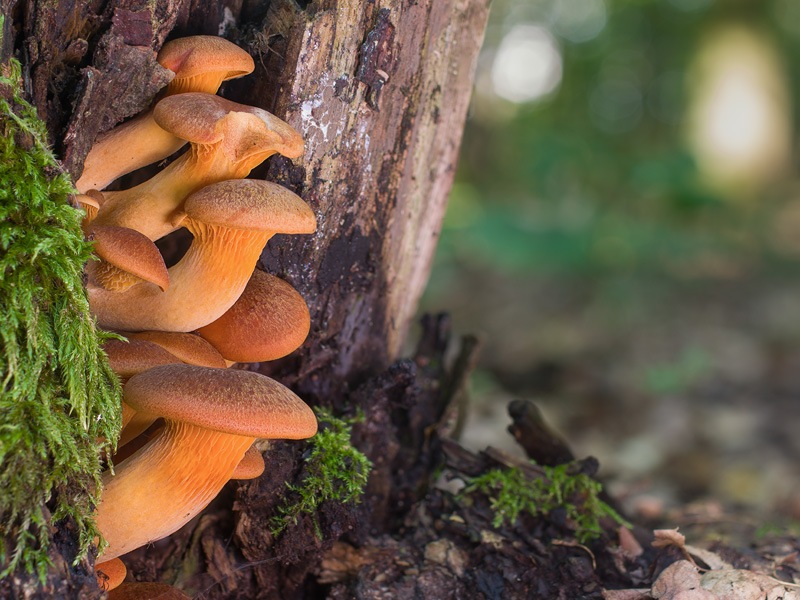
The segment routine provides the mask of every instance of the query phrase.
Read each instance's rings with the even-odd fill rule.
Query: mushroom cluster
[[[302,153],[303,140],[291,126],[264,110],[230,102],[214,94],[224,80],[249,74],[255,68],[249,54],[223,38],[196,36],[165,43],[156,60],[176,76],[150,110],[100,135],[86,160],[76,199],[84,211],[82,226],[88,239],[93,240],[96,259],[85,267],[90,306],[100,326],[128,338],[105,343],[110,364],[123,383],[122,430],[112,468],[103,474],[103,491],[97,507],[97,525],[107,543],[96,567],[98,582],[107,590],[119,586],[127,573],[119,556],[173,533],[199,513],[230,479],[257,478],[264,470],[263,457],[253,443],[258,439],[304,439],[316,434],[317,424],[313,411],[288,388],[264,375],[230,368],[235,362],[259,362],[284,357],[301,345],[309,331],[310,315],[303,298],[287,283],[255,268],[266,242],[276,233],[307,234],[316,230],[315,214],[299,196],[271,182],[244,179],[254,167],[276,152],[293,159]],[[124,191],[102,191],[106,186],[126,173],[166,158],[187,144],[189,149],[147,181]],[[190,248],[176,264],[168,269],[154,241],[184,227],[194,236]]]

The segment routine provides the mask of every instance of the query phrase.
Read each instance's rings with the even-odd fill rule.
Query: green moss
[[[600,519],[609,516],[621,525],[629,526],[620,515],[598,497],[603,486],[584,473],[574,474],[569,473],[569,464],[543,468],[547,478],[528,479],[521,468],[493,469],[482,475],[470,480],[460,494],[460,499],[477,492],[489,497],[494,516],[493,525],[496,529],[505,524],[512,525],[523,512],[536,516],[546,516],[559,507],[566,510],[567,519],[575,524],[577,541],[583,543],[598,537],[602,534]]]
[[[321,430],[309,441],[311,448],[306,459],[305,474],[300,484],[296,486],[287,483],[290,492],[286,497],[276,516],[271,520],[271,533],[277,537],[290,523],[296,523],[299,516],[304,513],[312,516],[318,536],[322,537],[316,515],[321,504],[329,500],[343,504],[359,502],[365,488],[371,467],[371,463],[365,455],[351,445],[350,441],[352,425],[362,419],[364,415],[351,419],[340,419],[333,416],[327,409],[315,407]]]
[[[100,341],[82,284],[82,266],[91,252],[80,231],[80,212],[69,205],[68,198],[75,191],[68,177],[59,171],[56,161],[47,145],[44,125],[37,119],[35,111],[20,95],[19,64],[13,61],[0,74],[0,314],[0,376],[2,380],[0,407],[0,578],[20,568],[44,578],[48,563],[49,523],[71,518],[79,531],[80,557],[85,555],[98,534],[92,516],[94,491],[99,486],[101,438],[116,440],[119,428],[119,385],[100,348]]]

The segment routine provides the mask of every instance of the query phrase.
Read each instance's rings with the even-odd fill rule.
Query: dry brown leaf
[[[717,595],[701,588],[688,590],[679,592],[670,598],[669,600],[721,600]]]
[[[683,551],[701,560],[713,570],[718,570],[722,569],[729,570],[733,570],[733,565],[725,561],[716,553],[690,545],[684,545]]]
[[[697,589],[701,587],[701,577],[696,567],[689,560],[681,560],[673,563],[663,570],[651,587],[651,594],[655,599],[673,600],[674,596],[680,592]]]
[[[657,548],[665,548],[671,546],[676,546],[679,548],[683,549],[685,545],[685,536],[679,533],[677,528],[673,529],[664,529],[654,530],[654,540],[651,545]]]
[[[793,584],[785,584],[767,575],[747,570],[728,569],[724,570],[709,571],[701,577],[701,584],[703,588],[711,591],[722,600],[790,600],[798,598],[797,592],[786,587]]]

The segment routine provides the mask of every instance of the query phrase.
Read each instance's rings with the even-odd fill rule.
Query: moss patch
[[[3,64],[0,79],[0,312],[0,370],[2,381],[0,402],[0,578],[19,568],[45,577],[50,536],[48,513],[54,523],[71,516],[79,531],[80,557],[85,556],[98,533],[92,517],[94,491],[99,488],[101,438],[116,440],[120,425],[120,387],[100,348],[100,341],[82,283],[82,265],[90,257],[90,246],[84,241],[80,228],[80,212],[69,205],[69,196],[75,191],[68,177],[60,171],[47,143],[44,125],[37,119],[35,110],[20,96],[19,63]]]
[[[609,517],[621,525],[629,526],[620,515],[599,497],[602,489],[601,484],[584,473],[571,474],[570,463],[553,467],[543,467],[547,478],[529,479],[520,468],[494,469],[470,480],[460,494],[460,499],[477,492],[486,495],[494,512],[493,527],[498,528],[505,524],[513,525],[522,512],[535,516],[547,516],[557,509],[566,510],[566,519],[574,524],[576,541],[584,543],[600,536],[603,532],[600,523],[600,518]]]
[[[290,492],[286,497],[284,503],[278,510],[278,514],[270,522],[272,535],[278,536],[291,523],[296,523],[299,516],[304,513],[311,516],[318,536],[322,537],[316,515],[321,504],[329,500],[343,504],[359,502],[364,490],[372,464],[362,452],[352,446],[350,441],[352,425],[363,418],[345,419],[335,418],[326,408],[314,407],[319,423],[320,430],[309,442],[311,447],[307,455],[304,473],[300,484],[296,486],[287,483]]]

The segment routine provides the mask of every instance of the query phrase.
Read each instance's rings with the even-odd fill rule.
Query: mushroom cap
[[[226,80],[243,76],[251,73],[254,69],[254,62],[249,53],[226,39],[216,36],[196,35],[172,40],[164,44],[157,56],[157,61],[161,66],[174,72],[175,76],[173,82],[210,73],[224,73],[221,80]]]
[[[158,286],[165,292],[169,286],[169,275],[164,260],[155,244],[144,235],[135,230],[123,227],[94,225],[90,229],[89,236],[94,242],[94,253],[102,259],[117,268]]]
[[[309,332],[310,318],[308,307],[300,294],[288,283],[263,271],[256,269],[240,297],[230,309],[214,322],[197,330],[198,334],[209,341],[226,360],[237,362],[258,362],[278,359],[292,352],[302,344]]]
[[[208,368],[182,364],[157,366],[133,376],[124,387],[124,400],[135,410],[163,417],[168,420],[178,421],[211,430],[243,436],[272,439],[304,439],[316,434],[317,424],[313,410],[285,386],[261,374],[245,371]]]
[[[212,94],[202,93],[184,93],[170,96],[161,100],[155,107],[154,119],[160,127],[178,137],[199,144],[209,144],[226,140],[226,147],[235,148],[246,147],[250,153],[257,153],[265,148],[271,153],[277,152],[290,158],[301,156],[303,149],[303,140],[299,133],[284,121],[262,109],[233,102]],[[237,155],[241,150],[231,150]],[[234,141],[243,141],[247,143],[238,144]]]
[[[260,476],[265,471],[265,465],[263,457],[261,453],[257,447],[253,444],[245,453],[243,457],[236,467],[230,479],[254,479]]]
[[[129,334],[130,339],[150,342],[159,346],[184,363],[200,366],[219,368],[226,368],[225,360],[213,345],[198,335],[187,333],[156,331],[146,331]]]
[[[300,197],[284,187],[268,181],[244,179],[235,179],[211,184],[195,192],[186,199],[184,210],[187,216],[194,220],[211,225],[235,229],[254,230],[276,233],[297,234],[313,233],[316,228],[316,219],[313,211]]]
[[[131,339],[124,341],[110,338],[101,345],[107,355],[109,364],[113,371],[124,381],[136,374],[160,365],[181,363],[181,360],[157,344],[144,340]]]
[[[191,600],[191,597],[179,590],[166,584],[150,582],[126,582],[108,593],[108,600]]]
[[[103,200],[103,194],[97,190],[90,190],[83,194],[76,194],[76,201],[88,212],[89,208],[93,208],[95,212],[101,207]]]
[[[123,562],[118,557],[108,561],[97,563],[95,566],[95,575],[100,588],[107,591],[114,589],[120,585],[124,580],[127,574],[127,570]]]

